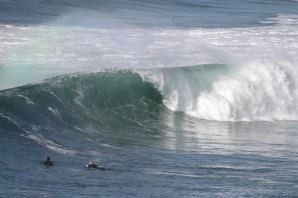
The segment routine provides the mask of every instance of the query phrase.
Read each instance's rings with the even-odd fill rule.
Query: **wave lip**
[[[173,111],[179,111],[200,119],[224,121],[248,121],[265,120],[269,121],[278,120],[298,120],[298,96],[297,88],[298,82],[295,77],[297,70],[295,66],[289,63],[278,63],[274,64],[270,62],[251,62],[238,67],[226,65],[204,65],[193,67],[188,67],[172,68],[143,72],[141,74],[145,80],[152,82],[159,89],[163,96],[165,105]]]

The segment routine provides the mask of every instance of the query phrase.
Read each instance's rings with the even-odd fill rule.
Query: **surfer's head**
[[[89,161],[89,165],[93,164],[92,163],[92,161]]]

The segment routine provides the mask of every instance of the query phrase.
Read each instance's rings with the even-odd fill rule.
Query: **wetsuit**
[[[88,168],[93,169],[97,169],[98,167],[98,166],[94,164],[90,164],[89,166],[88,164]]]
[[[50,161],[46,160],[45,162],[44,160],[44,165],[51,166],[54,164]]]
[[[103,170],[106,168],[100,167],[98,165],[92,164],[90,164],[87,166],[89,169],[94,169]]]

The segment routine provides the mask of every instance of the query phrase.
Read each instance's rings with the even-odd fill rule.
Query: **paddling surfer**
[[[87,168],[91,170],[97,169],[100,170],[104,170],[104,168],[103,167],[99,167],[99,166],[93,163],[91,162],[93,161],[89,161],[88,165],[86,165]]]
[[[47,166],[52,166],[53,164],[53,163],[50,158],[51,157],[47,157],[47,160],[46,160],[42,163]]]

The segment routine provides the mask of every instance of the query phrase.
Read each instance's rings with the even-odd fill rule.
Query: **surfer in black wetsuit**
[[[104,168],[103,167],[99,167],[98,165],[92,163],[92,161],[88,161],[90,162],[88,163],[87,168],[92,170],[96,169],[100,170],[104,170]]]
[[[47,160],[46,160],[42,163],[47,166],[52,166],[53,164],[51,160],[50,161],[50,157],[47,157]]]

